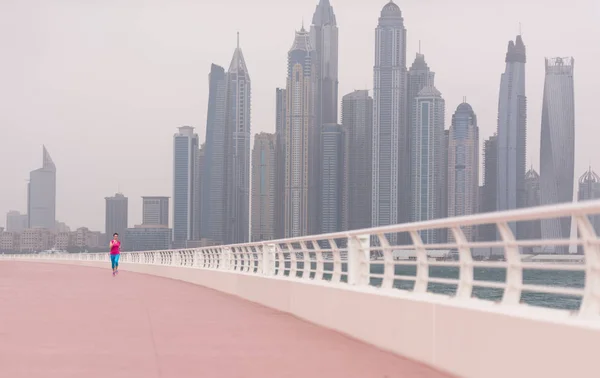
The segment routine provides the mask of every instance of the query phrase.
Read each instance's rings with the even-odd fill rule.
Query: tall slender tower
[[[286,114],[286,89],[277,88],[276,93],[276,173],[275,177],[276,181],[275,206],[275,238],[280,239],[285,237],[285,224],[284,220],[285,204],[285,171],[286,167],[285,156],[285,144]]]
[[[407,87],[407,121],[408,129],[407,146],[405,146],[410,153],[412,146],[412,126],[414,122],[415,110],[415,99],[420,91],[427,86],[435,86],[435,73],[430,70],[425,60],[425,55],[418,52],[408,72]],[[406,213],[410,214],[410,209],[406,211]],[[410,204],[410,197],[408,200]]]
[[[526,146],[527,102],[525,87],[525,77],[526,49],[520,34],[514,42],[510,40],[505,60],[506,64],[505,72],[501,76],[498,117],[497,138],[498,151],[497,168],[498,172],[497,189],[497,210],[501,211],[524,207],[525,197]],[[514,234],[518,235],[516,224],[512,223],[511,227]]]
[[[323,176],[323,153],[321,149],[321,133],[324,126],[337,123],[338,103],[338,31],[335,14],[329,0],[320,0],[314,13],[310,30],[310,39],[311,45],[314,50],[314,57],[313,61],[315,80],[313,92],[314,96],[314,125],[309,131],[309,147],[311,151],[309,155],[309,208],[308,212],[309,220],[309,233],[319,233],[321,229],[321,217],[322,187],[321,183]]]
[[[226,128],[230,144],[226,150],[226,159],[230,165],[230,169],[226,178],[227,182],[227,218],[225,232],[225,243],[229,244],[236,243],[243,243],[249,241],[250,161],[251,115],[251,82],[247,67],[239,43],[239,33],[238,42],[227,75],[227,87]]]
[[[201,235],[213,243],[223,243],[225,239],[226,197],[226,170],[228,166],[226,158],[226,136],[226,75],[223,67],[213,64],[209,76],[209,94],[207,118],[202,184],[202,222]]]
[[[374,92],[372,164],[372,226],[381,226],[395,224],[403,220],[407,212],[402,211],[399,216],[399,208],[406,208],[405,204],[400,204],[406,197],[405,187],[408,182],[409,169],[410,163],[407,147],[406,80],[406,31],[400,9],[392,0],[382,8],[376,33],[374,77]],[[392,235],[389,240],[393,243],[397,242],[396,236]]]
[[[315,177],[314,165],[315,151],[319,146],[315,144],[314,131],[315,127],[314,106],[315,66],[315,52],[311,44],[309,33],[303,28],[296,33],[293,45],[288,53],[288,73],[286,93],[286,124],[284,133],[285,143],[285,177],[284,224],[286,237],[295,237],[309,234],[309,181]]]
[[[443,170],[448,168],[443,155],[445,132],[445,103],[439,91],[434,86],[428,86],[421,90],[415,100],[416,106],[412,132],[415,142],[412,149],[413,156],[411,160],[413,162],[411,178],[412,186],[412,221],[416,222],[440,218],[443,213],[443,196],[446,189],[443,184],[445,176]],[[431,243],[440,242],[441,236],[439,230],[430,230],[422,233],[421,237],[425,243]]]
[[[459,105],[452,118],[452,124],[450,128],[448,142],[448,184],[447,188],[448,194],[448,217],[471,215],[477,212],[479,181],[479,172],[478,168],[479,158],[479,132],[476,115],[469,103],[465,102]],[[475,227],[465,227],[463,230],[468,241],[474,241]]]
[[[574,116],[574,58],[554,58],[546,59],[546,72],[543,99],[540,154],[540,192],[542,205],[548,205],[569,202],[573,202],[574,166],[574,129],[575,125]],[[571,217],[566,218],[542,220],[542,237],[550,239],[569,239],[571,230]],[[553,251],[558,253],[567,252],[567,248],[558,248]]]
[[[346,137],[346,146],[347,176],[345,186],[348,191],[348,229],[356,229],[369,228],[371,224],[371,190],[372,168],[372,136],[373,114],[373,100],[367,90],[358,90],[344,96],[342,100],[342,122]]]
[[[193,240],[193,232],[195,221],[195,217],[200,216],[194,212],[195,197],[197,193],[195,186],[196,179],[195,168],[197,167],[198,139],[198,135],[194,132],[194,128],[190,126],[181,126],[177,134],[174,135],[173,178],[173,240],[176,248],[181,248],[186,247],[188,241]]]
[[[54,231],[56,226],[56,167],[52,159],[45,146],[43,146],[43,163],[42,167],[30,172],[30,180],[28,186],[28,228],[42,228]]]

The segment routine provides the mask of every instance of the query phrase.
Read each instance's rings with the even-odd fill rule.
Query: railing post
[[[413,291],[419,293],[423,293],[427,292],[428,285],[429,271],[428,259],[427,255],[427,251],[422,241],[420,234],[416,231],[411,231],[410,234],[413,242],[413,246],[415,247],[417,263],[416,268],[416,274],[415,283]]]
[[[348,250],[347,259],[348,284],[356,286],[367,286],[369,283],[369,271],[370,251],[369,249],[370,235],[360,235],[358,236],[352,236],[347,239]]]
[[[471,298],[473,289],[474,274],[473,267],[473,260],[470,247],[467,245],[468,241],[459,225],[451,228],[454,238],[456,242],[459,254],[459,281],[456,293],[456,298]]]
[[[218,268],[221,270],[232,270],[231,264],[232,256],[230,247],[223,247],[222,249],[221,247],[221,252],[219,255],[219,262],[213,266],[210,267],[212,268]]]
[[[513,232],[506,222],[497,223],[498,230],[503,242],[503,246],[505,251],[505,256],[507,264],[506,277],[506,287],[503,294],[502,303],[505,304],[516,304],[520,303],[523,282],[522,277],[522,262]]]
[[[577,224],[577,228],[583,240],[583,247],[585,258],[585,281],[584,292],[579,312],[579,316],[587,318],[597,317],[600,313],[600,245],[597,244],[598,238],[590,221],[586,215],[579,215],[575,217]]]
[[[275,273],[274,256],[276,249],[274,244],[262,244],[262,261],[260,274],[267,276],[273,276]]]

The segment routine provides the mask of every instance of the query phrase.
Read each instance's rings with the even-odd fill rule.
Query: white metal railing
[[[350,231],[323,235],[313,235],[281,240],[191,249],[122,253],[121,262],[126,263],[165,265],[236,272],[264,276],[286,277],[290,279],[319,281],[357,286],[375,286],[385,290],[395,289],[423,293],[429,291],[443,294],[463,300],[491,299],[503,305],[517,305],[523,302],[543,306],[571,309],[581,317],[596,318],[600,316],[600,243],[589,216],[600,215],[600,200],[576,203],[524,209]],[[518,240],[513,232],[514,224],[570,217],[578,229],[576,237],[569,239],[550,239]],[[527,249],[552,247],[565,248],[576,245],[584,251],[583,264],[523,262],[520,255]],[[79,254],[23,255],[0,255],[3,258],[59,259],[93,261],[109,261],[108,253],[83,253]],[[498,240],[472,242],[467,239],[463,230],[489,224],[496,227]],[[449,243],[426,243],[421,236],[432,230],[447,232]],[[475,259],[474,252],[483,248],[494,249],[502,256],[496,261]],[[390,240],[395,240],[397,235],[405,235],[405,245],[391,245]],[[433,251],[447,250],[451,253],[441,258],[434,258]]]

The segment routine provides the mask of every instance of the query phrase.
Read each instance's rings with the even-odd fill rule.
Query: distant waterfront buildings
[[[17,211],[9,211],[6,216],[6,232],[12,232],[19,233],[28,228],[28,214],[22,214]]]
[[[458,107],[452,118],[452,124],[449,131],[448,144],[448,178],[447,186],[448,204],[447,217],[471,215],[477,213],[479,180],[479,131],[476,115],[471,106],[464,101]],[[474,241],[475,227],[464,227],[463,231],[467,240]]]
[[[347,228],[351,230],[371,227],[372,156],[373,112],[373,100],[367,90],[358,90],[344,96],[342,100],[342,125],[345,132],[345,161],[347,161],[345,186],[348,193],[347,208]]]
[[[30,172],[30,180],[28,186],[28,228],[41,228],[54,231],[56,224],[56,167],[45,146],[43,148],[43,167]]]
[[[505,60],[506,64],[505,71],[501,77],[499,101],[497,137],[497,146],[498,150],[497,161],[498,176],[496,198],[497,202],[496,209],[500,211],[520,208],[524,206],[525,196],[524,184],[526,167],[527,110],[526,84],[525,79],[526,49],[521,36],[517,35],[515,42],[510,40]],[[515,223],[511,225],[515,237],[519,234]]]
[[[194,128],[190,126],[182,126],[173,138],[173,235],[173,241],[176,248],[182,248],[187,246],[187,242],[193,240],[193,231],[195,222],[199,222],[199,214],[194,214],[194,209],[195,197],[198,192],[194,186],[195,180],[195,168],[197,165],[197,155],[199,147],[198,135],[194,133]]]
[[[407,101],[406,34],[401,9],[391,1],[382,8],[376,32],[373,99],[374,103],[373,117],[372,176],[372,226],[381,226],[395,224],[406,219],[407,211],[398,211],[409,207],[403,203],[410,188],[406,179],[409,175],[410,163],[408,150],[407,109]],[[390,235],[390,242],[394,244],[397,240],[396,235]]]
[[[272,240],[276,238],[275,234],[276,228],[276,176],[277,169],[276,154],[277,146],[275,134],[263,133],[258,133],[254,139],[254,146],[252,154],[252,200],[251,237],[252,241]]]
[[[569,202],[573,202],[574,159],[575,145],[574,134],[575,130],[574,115],[575,106],[574,101],[574,58],[552,58],[546,60],[546,71],[542,110],[541,140],[540,149],[540,192],[542,205],[550,205]],[[547,239],[569,239],[571,234],[571,219],[567,218],[542,220],[542,238]],[[566,253],[567,249],[563,247],[554,248],[555,253]]]
[[[164,226],[168,227],[169,223],[169,197],[159,196],[146,196],[142,197],[143,201],[143,210],[142,223],[145,225],[151,225]]]
[[[172,229],[161,225],[137,225],[133,228],[127,229],[125,239],[126,241],[123,245],[123,250],[128,251],[141,251],[166,250],[171,248],[172,234]]]

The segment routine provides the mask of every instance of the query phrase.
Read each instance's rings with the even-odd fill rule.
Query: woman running
[[[121,243],[119,240],[119,234],[114,232],[113,236],[113,240],[111,240],[110,245],[110,256],[113,274],[113,276],[117,275],[118,273],[118,269],[120,253],[120,249]]]

